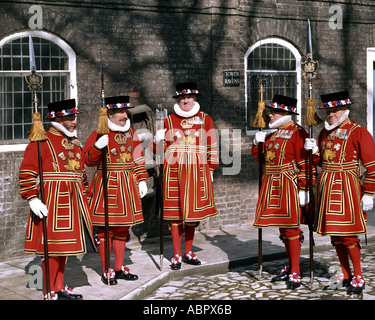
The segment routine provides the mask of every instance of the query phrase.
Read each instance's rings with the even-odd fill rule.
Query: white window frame
[[[280,45],[285,47],[291,51],[294,56],[296,60],[296,66],[297,86],[296,90],[297,94],[297,111],[298,115],[296,117],[296,122],[301,125],[301,90],[301,55],[295,46],[294,46],[289,42],[280,38],[275,37],[265,38],[267,39],[260,40],[253,44],[247,51],[244,57],[245,91],[245,102],[246,120],[247,118],[247,106],[248,90],[247,86],[248,80],[247,71],[248,73],[248,57],[254,50],[262,45],[271,43]],[[249,130],[248,131],[246,127],[246,134],[250,136],[254,136],[257,130]],[[253,71],[259,72],[262,70],[254,70]],[[265,71],[271,71],[270,69]]]
[[[63,70],[63,72],[69,72],[70,85],[69,86],[70,90],[69,94],[71,99],[76,99],[78,102],[78,96],[76,78],[76,55],[72,48],[62,39],[50,33],[40,30],[30,30],[28,31],[18,32],[5,37],[0,40],[0,47],[4,46],[7,43],[20,38],[32,36],[42,38],[51,42],[57,45],[67,54],[68,58],[68,70]],[[12,144],[0,145],[0,152],[7,152],[24,151],[27,145],[27,144],[14,143],[16,144]],[[38,71],[43,74],[43,70],[36,70]],[[58,70],[54,70],[54,72],[59,72]]]

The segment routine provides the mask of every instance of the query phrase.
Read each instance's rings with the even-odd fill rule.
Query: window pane
[[[4,68],[1,70],[5,70],[9,71],[12,70],[11,58],[4,57],[2,60],[3,60],[2,68]]]
[[[14,123],[17,124],[22,124],[23,122],[23,118],[22,109],[20,108],[16,109],[14,109]]]
[[[10,44],[5,44],[2,49],[2,53],[4,56],[7,55],[11,55],[11,48]]]
[[[21,93],[15,93],[14,96],[14,100],[13,107],[18,108],[16,107],[21,107],[23,106],[22,99],[23,94]]]
[[[17,57],[13,58],[12,61],[13,63],[12,70],[17,70],[15,71],[21,70],[21,58]]]
[[[30,134],[31,124],[27,124],[29,125],[25,125],[24,128],[24,134],[23,139],[28,139],[28,135]]]
[[[31,123],[32,121],[32,112],[31,108],[25,108],[21,111],[23,111],[23,122],[26,123]]]
[[[23,129],[22,125],[14,125],[14,135],[13,139],[22,139],[23,137]]]
[[[14,85],[14,91],[17,92],[22,92],[23,90],[23,88],[24,78],[18,77],[14,77],[13,81]]]
[[[12,46],[11,53],[12,51],[12,56],[21,55],[21,49],[20,40],[15,40],[16,41],[13,41]]]

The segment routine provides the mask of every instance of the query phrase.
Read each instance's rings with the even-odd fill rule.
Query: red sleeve
[[[35,198],[38,198],[38,192],[39,188],[36,183],[36,179],[39,175],[38,160],[37,146],[37,142],[32,142],[27,145],[25,152],[23,160],[20,166],[19,176],[20,194],[22,198],[29,201]]]
[[[297,130],[296,134],[294,150],[295,150],[295,158],[297,162],[297,166],[299,170],[297,181],[298,181],[298,185],[301,190],[307,190],[309,187],[308,183],[309,173],[309,152],[304,149],[304,145],[305,139],[309,137],[307,133],[303,128]],[[316,168],[313,161],[312,173],[313,179],[312,184],[314,185],[317,173]]]
[[[358,136],[357,140],[359,153],[359,157],[361,161],[363,166],[366,168],[366,172],[364,173],[363,192],[368,195],[373,196],[375,192],[375,144],[374,139],[368,130],[362,127],[360,127],[358,131]]]
[[[145,168],[145,164],[143,148],[140,140],[136,132],[132,129],[130,129],[133,136],[134,149],[133,150],[133,156],[135,167],[135,171],[134,169],[136,181],[138,182],[146,180],[149,176]]]

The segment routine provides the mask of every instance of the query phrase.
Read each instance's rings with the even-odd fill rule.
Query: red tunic
[[[373,196],[375,191],[375,144],[373,138],[369,132],[364,128],[347,118],[339,127],[329,131],[323,129],[319,135],[318,142],[321,158],[315,156],[313,160],[323,168],[320,174],[317,185],[317,201],[318,217],[316,227],[316,234],[338,236],[350,236],[368,233],[365,218],[360,202],[363,194],[365,194]],[[361,189],[361,180],[359,164],[359,159],[367,170],[364,176],[363,193]]]
[[[304,141],[308,136],[305,130],[292,122],[294,121],[289,121],[278,128],[278,130],[267,136],[263,145],[265,165],[261,188],[257,204],[254,223],[254,226],[262,228],[267,227],[292,228],[296,228],[300,226],[302,213],[300,207],[298,194],[299,190],[308,191],[308,154],[304,149]],[[252,150],[253,155],[259,162],[259,150],[258,146],[253,145]],[[316,171],[314,166],[313,171],[314,180]]]
[[[145,164],[142,146],[137,134],[131,127],[127,132],[115,132],[110,130],[108,134],[109,140],[107,158],[109,226],[128,226],[138,224],[143,222],[143,216],[141,200],[138,185],[142,181],[146,181],[148,175],[145,169]],[[92,217],[93,225],[98,226],[105,226],[105,220],[104,197],[102,182],[102,172],[101,157],[102,151],[98,149],[94,145],[98,138],[96,131],[91,134],[87,140],[83,151],[86,156],[86,164],[89,166],[97,166],[97,170],[92,180],[90,187],[90,210]]]
[[[214,125],[210,116],[200,110],[197,114],[189,118],[185,118],[175,114],[169,115],[164,122],[164,126],[167,130],[165,134],[164,147],[166,151],[163,169],[163,209],[164,219],[169,220],[183,220],[187,222],[196,222],[218,214],[214,201],[213,187],[211,174],[218,165],[218,153],[217,140]]]
[[[48,209],[47,223],[48,249],[50,256],[65,256],[82,254],[86,252],[87,241],[94,243],[92,235],[92,227],[85,187],[83,182],[86,178],[83,155],[78,139],[70,139],[52,126],[47,133],[48,139],[41,142],[41,151],[43,171],[45,202]],[[37,146],[37,142],[31,142],[26,148],[19,174],[20,192],[22,199],[31,200],[39,197],[39,185],[35,184],[39,173]],[[44,255],[42,230],[39,219],[34,213],[30,212],[26,233],[25,246],[25,251],[39,255]],[[85,239],[85,232],[90,235],[90,240]]]

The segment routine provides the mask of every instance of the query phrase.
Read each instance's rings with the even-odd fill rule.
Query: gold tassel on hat
[[[258,108],[257,113],[253,121],[253,127],[258,128],[265,128],[268,121],[265,111],[265,102],[263,101],[259,101],[258,104]]]
[[[102,135],[110,133],[109,132],[108,122],[107,113],[107,108],[105,107],[101,107],[100,109],[100,113],[99,117],[97,133]]]
[[[32,142],[47,140],[47,135],[44,128],[43,124],[41,120],[41,116],[39,112],[35,112],[32,114],[33,122],[30,130],[29,139]]]
[[[317,115],[316,110],[314,106],[314,99],[312,98],[307,98],[307,102],[306,115],[305,122],[307,126],[314,126],[320,124],[323,120]]]

